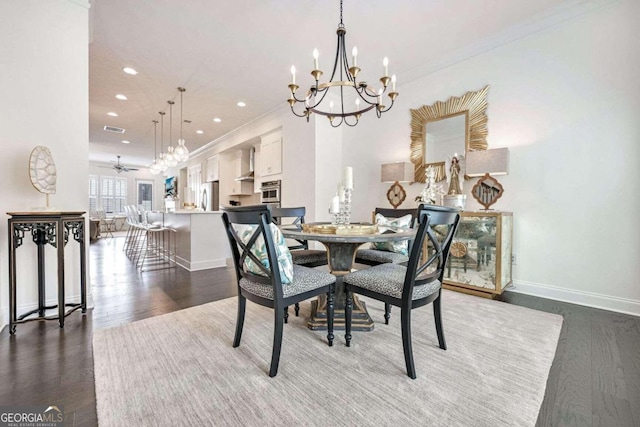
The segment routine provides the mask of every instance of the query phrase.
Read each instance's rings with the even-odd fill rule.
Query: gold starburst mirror
[[[445,159],[455,153],[464,154],[468,151],[487,150],[487,124],[488,120],[486,112],[488,106],[487,97],[489,85],[480,90],[475,92],[468,92],[460,97],[452,97],[445,101],[438,101],[432,105],[426,105],[418,109],[411,109],[411,160],[414,165],[415,176],[414,181],[424,183],[426,180],[426,168],[431,166],[436,170],[435,178],[437,182],[446,178]]]

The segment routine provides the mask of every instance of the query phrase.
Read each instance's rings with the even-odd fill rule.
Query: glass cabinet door
[[[450,251],[444,278],[445,284],[494,293],[501,293],[504,288],[511,283],[511,247],[512,215],[507,212],[463,212]]]

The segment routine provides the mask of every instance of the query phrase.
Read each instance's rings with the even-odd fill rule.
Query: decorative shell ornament
[[[49,148],[42,146],[36,146],[31,153],[29,161],[30,176],[31,182],[35,189],[47,196],[47,208],[49,205],[49,194],[55,194],[56,192],[57,171]]]

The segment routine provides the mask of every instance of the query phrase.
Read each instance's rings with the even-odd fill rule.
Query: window
[[[89,175],[89,211],[92,212],[98,210],[98,199],[99,195],[98,186],[99,181],[98,176],[94,175]]]
[[[103,210],[109,213],[122,213],[127,202],[127,190],[128,182],[126,178],[121,178],[106,176],[89,175],[89,210]]]

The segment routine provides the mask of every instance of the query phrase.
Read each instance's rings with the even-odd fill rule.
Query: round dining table
[[[344,286],[341,278],[353,270],[357,250],[361,246],[368,243],[410,240],[415,237],[415,230],[404,228],[384,228],[370,234],[359,233],[356,223],[355,228],[343,227],[337,235],[313,230],[324,229],[316,225],[327,227],[327,223],[304,224],[310,231],[303,230],[300,226],[284,225],[280,227],[283,236],[290,239],[318,241],[326,247],[328,264],[331,273],[336,276],[334,330],[344,330],[345,318],[344,314],[345,302]],[[354,295],[353,302],[352,331],[373,331],[374,323],[366,309],[366,304]],[[311,302],[311,315],[308,321],[308,327],[313,330],[326,330],[326,297],[322,296]]]

